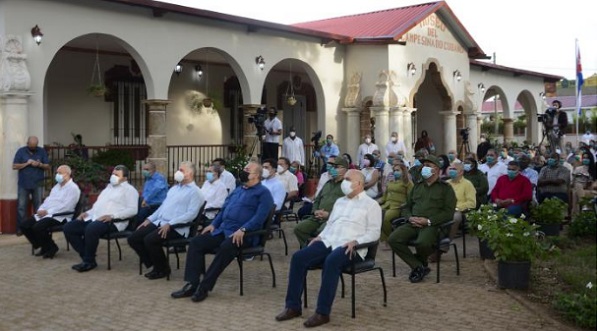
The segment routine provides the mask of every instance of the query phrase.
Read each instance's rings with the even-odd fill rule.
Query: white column
[[[401,140],[403,139],[403,120],[402,111],[400,107],[390,107],[389,112],[389,132],[397,132]]]
[[[458,111],[447,110],[449,111],[441,111],[438,113],[445,117],[443,121],[444,127],[444,151],[436,151],[436,154],[443,154],[450,150],[457,150],[456,121],[456,116],[458,113]]]
[[[410,160],[414,155],[414,142],[413,138],[412,117],[412,113],[416,112],[416,108],[405,107],[401,107],[403,119],[402,128],[403,133],[401,137],[408,150],[408,154],[404,156]]]
[[[376,144],[379,148],[383,159],[387,157],[385,154],[385,148],[383,147],[389,140],[390,135],[389,128],[389,111],[390,107],[383,106],[381,107],[370,107],[371,111],[373,111],[375,119],[375,134]]]
[[[358,148],[360,140],[360,108],[342,108],[342,110],[347,116],[346,139],[346,145],[347,151],[356,151]]]
[[[466,123],[466,127],[470,128],[469,135],[469,142],[470,150],[472,153],[476,153],[476,148],[478,144],[479,132],[478,133],[477,118],[478,114],[475,112],[471,113],[466,113],[464,114]]]
[[[168,174],[167,145],[167,138],[166,129],[167,125],[166,118],[166,110],[171,101],[167,100],[157,100],[153,99],[143,101],[148,107],[148,134],[147,143],[149,146],[149,154],[147,158],[148,161],[152,161],[156,166],[157,171],[163,174]]]
[[[0,168],[0,199],[16,199],[17,195],[17,172],[12,170],[12,166],[15,153],[21,147],[25,145],[28,135],[28,98],[30,94],[25,93],[19,94],[15,93],[7,94],[0,93],[0,121],[1,119],[0,129],[2,133],[0,137],[0,158],[2,165]]]

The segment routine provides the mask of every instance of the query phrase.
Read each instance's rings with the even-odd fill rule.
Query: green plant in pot
[[[88,94],[89,94],[96,97],[101,97],[105,96],[108,92],[108,88],[104,85],[102,84],[92,84],[94,85],[90,85],[87,89]]]
[[[506,218],[506,211],[503,209],[496,210],[491,204],[484,204],[477,210],[470,211],[466,216],[466,224],[470,234],[478,237],[479,241],[479,252],[482,259],[496,259],[492,251],[489,247],[487,239],[489,234],[488,231],[491,225]]]
[[[560,226],[566,214],[567,206],[562,200],[555,198],[548,198],[538,205],[531,209],[531,213],[532,217],[537,224],[540,225],[540,231],[544,232],[547,236],[558,236],[560,231]]]

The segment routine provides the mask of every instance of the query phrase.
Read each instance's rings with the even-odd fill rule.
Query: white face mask
[[[397,137],[391,137],[391,141],[394,143],[398,142],[397,141]]]
[[[293,131],[292,131],[289,133],[290,137],[295,137],[296,135],[297,134]]]
[[[262,176],[265,180],[266,179],[270,177],[270,173],[269,170],[265,169],[262,169]]]
[[[286,170],[283,166],[279,165],[277,167],[277,173],[281,174],[282,173]]]
[[[341,188],[342,192],[346,195],[349,195],[353,191],[351,187],[352,185],[351,181],[343,180],[341,184]]]
[[[114,186],[115,186],[119,185],[120,181],[120,178],[117,176],[113,174],[112,174],[110,178],[110,184]]]
[[[365,141],[365,143],[370,144],[371,143],[371,139],[370,138],[366,138]]]
[[[184,179],[184,173],[182,171],[178,170],[174,175],[174,180],[179,183],[183,181]]]
[[[64,180],[63,175],[62,175],[58,173],[55,176],[55,181],[59,184],[61,184]]]

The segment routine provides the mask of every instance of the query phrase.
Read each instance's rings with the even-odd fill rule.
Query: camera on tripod
[[[468,141],[470,129],[471,128],[467,127],[465,128],[461,128],[459,132],[461,136],[463,141]]]
[[[557,108],[553,107],[548,107],[550,108],[547,108],[544,114],[537,114],[538,123],[539,122],[543,123],[545,124],[551,122],[549,121],[554,119],[553,118],[555,115],[557,111]]]
[[[253,124],[254,124],[257,132],[257,136],[261,139],[261,137],[265,135],[266,131],[265,128],[264,123],[267,118],[267,108],[263,106],[263,107],[258,108],[256,113],[255,114],[251,114],[248,118],[248,123]]]

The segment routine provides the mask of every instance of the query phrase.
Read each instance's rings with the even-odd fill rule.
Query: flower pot
[[[543,232],[546,236],[559,236],[560,232],[561,225],[559,223],[553,224],[544,224],[536,223],[540,226],[538,230]]]
[[[528,289],[529,285],[531,264],[530,261],[498,261],[498,287],[506,289]]]
[[[488,259],[489,260],[494,260],[495,258],[493,252],[489,246],[488,247],[488,243],[486,240],[482,240],[478,237],[479,243],[479,248],[480,256],[482,260]]]

